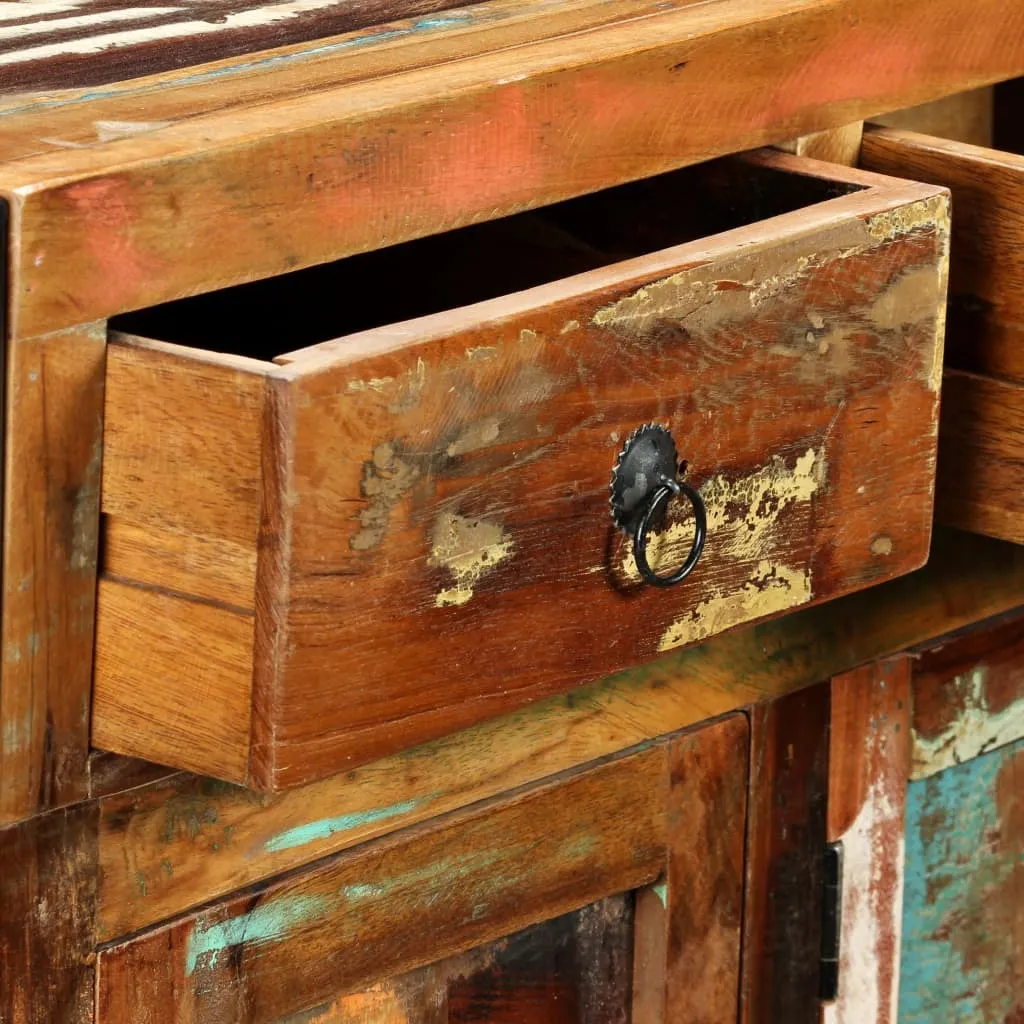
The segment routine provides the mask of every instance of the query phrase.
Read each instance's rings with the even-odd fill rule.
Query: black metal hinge
[[[824,851],[822,875],[823,892],[822,905],[822,934],[819,979],[819,996],[824,1001],[833,1001],[838,993],[840,945],[842,886],[842,843],[834,843],[826,846]]]

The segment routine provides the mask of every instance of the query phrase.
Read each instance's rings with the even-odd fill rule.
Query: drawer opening
[[[865,186],[798,173],[730,156],[528,212],[385,248],[296,272],[172,302],[111,319],[112,331],[268,361],[290,351],[355,333],[484,301],[737,228],[860,190]]]

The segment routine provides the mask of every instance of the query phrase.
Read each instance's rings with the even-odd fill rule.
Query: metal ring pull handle
[[[662,477],[661,484],[655,491],[635,523],[633,534],[633,551],[638,570],[645,581],[655,586],[666,587],[677,584],[692,572],[700,558],[706,540],[707,526],[706,508],[699,492],[687,484],[670,478]],[[647,557],[647,540],[652,520],[670,499],[684,494],[692,506],[695,520],[695,533],[690,550],[685,560],[677,570],[668,576],[660,576],[650,567]]]
[[[678,583],[692,572],[701,556],[707,536],[707,517],[705,505],[698,491],[688,484],[677,479],[677,472],[685,473],[686,463],[678,464],[675,441],[667,429],[656,424],[647,424],[632,432],[619,456],[612,473],[610,506],[614,524],[632,537],[634,558],[640,575],[645,582],[658,587],[667,587]],[[681,566],[669,575],[660,576],[651,568],[647,553],[650,532],[660,527],[670,500],[684,498],[691,504],[695,521],[695,533],[689,552]]]

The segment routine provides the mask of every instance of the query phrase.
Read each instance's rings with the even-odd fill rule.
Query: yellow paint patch
[[[382,392],[395,382],[393,377],[385,377],[381,378],[372,378],[368,380],[351,380],[346,384],[346,393],[356,393],[368,391]]]
[[[689,613],[673,622],[663,634],[658,645],[658,652],[666,652],[698,641],[754,619],[781,612],[810,601],[812,594],[810,571],[773,564],[765,559],[758,563],[755,573],[741,589],[730,594],[713,597],[699,604]]]
[[[435,594],[435,607],[459,606],[468,603],[478,582],[500,564],[512,556],[514,543],[500,524],[446,512],[440,515],[435,524],[428,564],[446,569],[453,578],[455,584]]]
[[[937,230],[948,235],[950,224],[950,206],[948,196],[938,195],[928,199],[900,206],[877,214],[867,219],[866,224],[869,235],[877,241],[888,241],[900,237],[917,230]]]
[[[821,454],[809,448],[790,469],[779,455],[755,473],[737,480],[716,476],[705,482],[699,490],[707,508],[708,536],[708,551],[714,551],[716,557],[753,561],[769,556],[776,543],[776,531],[784,511],[796,503],[809,501],[822,484],[825,474],[825,460]],[[685,558],[694,537],[692,520],[670,524],[664,531],[649,538],[647,560],[656,573],[668,573]],[[628,581],[638,582],[640,577],[630,545],[625,552],[620,568],[621,575]]]

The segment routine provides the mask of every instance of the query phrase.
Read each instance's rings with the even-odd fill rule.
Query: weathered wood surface
[[[103,801],[100,844],[99,932],[107,940],[150,926],[200,903],[409,824],[430,818],[750,703],[775,698],[865,662],[1024,605],[1024,549],[954,531],[938,531],[932,564],[915,574],[822,607],[735,632],[559,698],[544,700],[525,710],[266,802],[242,789],[183,775]]]
[[[772,153],[707,171],[707,206],[725,205],[752,179],[765,212],[780,216],[486,303],[353,335],[290,354],[281,367],[133,341],[110,347],[103,507],[114,560],[100,587],[93,739],[103,747],[271,790],[302,784],[441,735],[744,623],[829,598],[914,569],[928,557],[947,235],[945,194]],[[634,428],[652,420],[669,426],[709,509],[710,542],[695,573],[668,592],[641,585],[627,538],[613,531],[606,490],[619,447]],[[671,176],[546,213],[554,227],[578,237],[579,251],[634,252],[633,219],[652,226],[638,244],[646,252],[703,230],[668,214],[683,187]],[[683,559],[693,530],[676,505],[651,557],[663,573]],[[823,190],[868,185],[839,199],[793,210],[803,192],[819,200]],[[228,419],[224,448],[194,459],[193,449]],[[235,598],[245,605],[224,606],[229,573]],[[194,636],[194,655],[182,657],[183,636]],[[177,427],[165,412],[178,403]]]
[[[667,992],[689,1000],[700,1020],[722,1020],[724,1011],[735,1013],[738,965],[747,753],[745,720],[736,715],[695,732],[541,784],[317,863],[311,870],[292,875],[101,951],[98,962],[98,1015],[103,1024],[134,1021],[274,1021],[577,908],[606,896],[664,880],[667,963],[661,967]],[[721,859],[703,859],[702,841],[721,851]],[[705,979],[684,992],[683,977]],[[687,819],[698,823],[693,834],[684,834]]]
[[[913,678],[913,719],[911,780],[922,779],[987,752],[1024,739],[1024,618],[1014,614],[988,628],[971,630],[962,637],[925,648],[916,658]]]
[[[38,0],[5,8],[0,19],[0,90],[11,93],[100,85],[236,56],[247,56],[259,50],[314,40],[386,21],[429,15],[457,6],[469,6],[474,0],[305,0],[290,3],[283,0],[205,0],[184,4],[170,4],[155,0]],[[448,22],[457,27],[463,19],[453,14]]]
[[[1024,384],[960,370],[947,370],[943,376],[942,408],[935,502],[937,519],[949,525],[1024,544],[1024,474],[1021,469],[1024,452]]]
[[[785,1022],[789,1024],[817,1024],[819,1017],[819,967],[822,945],[822,866],[826,837],[826,809],[829,786],[829,746],[830,684],[821,683],[751,709],[751,759],[740,1024]]]
[[[711,1024],[736,1019],[740,971],[750,726],[744,716],[736,715],[670,741],[668,751],[669,790],[666,805],[666,858],[661,881],[637,895],[633,1017],[632,1024],[659,1024],[677,1019],[692,1024]]]
[[[901,657],[848,672],[832,681],[826,841],[842,843],[842,881],[838,992],[835,999],[822,1005],[822,1024],[896,1024],[899,989],[900,952],[905,855],[904,816],[910,760],[911,658]]]
[[[909,109],[893,111],[873,117],[873,123],[889,128],[907,130],[951,141],[977,146],[991,147],[993,143],[994,119],[994,88],[986,87],[961,92]]]
[[[904,899],[899,1021],[903,1024],[929,1024],[937,1020],[1017,1022],[1024,1016],[1024,739],[912,782],[907,795],[907,867]]]
[[[856,121],[839,127],[799,137],[781,144],[779,148],[799,156],[847,166],[858,166],[864,126],[863,121]]]
[[[860,164],[883,173],[941,184],[951,189],[955,213],[950,260],[949,311],[947,364],[955,368],[1024,382],[1024,165],[1024,156],[899,130],[872,128],[865,133]]]
[[[1024,156],[904,131],[869,129],[862,148],[862,166],[945,185],[952,190],[954,207],[947,340],[947,364],[951,366],[944,379],[936,505],[938,521],[1024,544],[1024,476],[1020,470],[1024,441],[1024,193]]]
[[[2,558],[3,599],[0,623],[3,657],[0,679],[0,824],[88,796],[89,705],[92,673],[102,448],[105,327],[101,324],[22,341],[11,347],[7,357]]]
[[[287,1020],[295,1024],[427,1024],[629,1024],[632,987],[633,906],[631,893],[611,897],[485,946],[392,979],[341,996]]]
[[[369,80],[262,102],[79,148],[63,147],[2,165],[0,191],[18,201],[11,278],[13,337],[31,336],[205,289],[275,274],[655,173],[732,151],[813,132],[1024,72],[1024,14],[1017,0],[941,0],[893,5],[889,0],[733,0],[669,10],[571,35],[501,47],[489,36],[486,50],[377,81]],[[133,120],[152,123],[145,95],[140,95]],[[80,102],[83,121],[96,119],[87,102]],[[200,238],[205,259],[193,258]],[[186,92],[178,109],[190,109]]]
[[[61,809],[0,830],[0,1024],[92,1024],[94,997],[94,920],[97,880],[96,857],[96,804],[84,804],[71,809]]]

